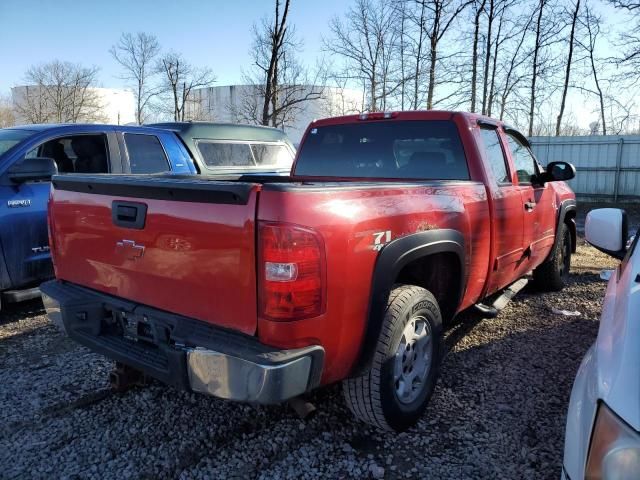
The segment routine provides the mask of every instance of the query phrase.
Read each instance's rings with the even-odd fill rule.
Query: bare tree
[[[424,99],[424,89],[426,70],[425,64],[427,59],[427,37],[425,29],[426,25],[428,12],[425,1],[419,1],[411,0],[411,7],[406,7],[403,12],[405,17],[407,26],[403,29],[402,34],[399,40],[400,45],[407,44],[407,56],[411,64],[411,68],[410,72],[402,82],[411,82],[411,89],[408,94],[410,108],[417,110]]]
[[[354,89],[348,88],[348,80],[341,77],[331,77],[329,86],[326,87],[322,100],[321,107],[322,115],[328,117],[362,113],[364,109],[364,99],[361,93]]]
[[[253,25],[253,44],[250,52],[253,62],[253,70],[244,73],[245,81],[251,86],[248,98],[244,98],[240,109],[242,120],[282,128],[292,124],[307,102],[320,99],[323,93],[324,77],[324,69],[319,65],[313,74],[298,60],[297,53],[301,47],[301,42],[296,36],[294,27],[288,24],[290,0],[284,0],[284,7],[281,0],[275,0],[273,17],[263,19],[261,23]]]
[[[408,18],[407,9],[407,4],[406,0],[400,0],[396,2],[395,9],[395,14],[398,20],[395,23],[397,31],[398,42],[397,51],[399,64],[398,77],[397,81],[400,85],[399,89],[400,99],[400,109],[405,111],[406,91],[406,85],[409,80],[407,58],[407,50],[408,46],[407,37]]]
[[[4,128],[14,126],[16,121],[14,111],[13,112],[12,102],[10,98],[6,96],[0,96],[0,128]]]
[[[599,69],[597,66],[598,62],[595,56],[595,51],[597,42],[601,27],[602,20],[599,16],[595,15],[588,4],[585,7],[585,15],[579,20],[582,26],[586,31],[585,40],[578,39],[577,44],[586,51],[590,69],[593,78],[597,96],[599,101],[600,119],[600,125],[603,135],[607,135],[607,124],[606,120],[604,94],[598,74]]]
[[[225,107],[233,122],[240,123],[262,125],[262,111],[264,94],[263,85],[250,83],[246,85],[241,86],[241,94],[238,102],[238,97],[230,99]]]
[[[539,0],[536,12],[537,19],[535,25],[535,40],[533,52],[532,69],[530,92],[529,126],[528,131],[529,136],[533,136],[533,129],[535,109],[536,93],[536,83],[538,79],[538,75],[539,65],[538,60],[540,56],[540,51],[542,44],[542,24],[544,8],[547,4],[547,0]]]
[[[566,64],[566,70],[564,80],[559,113],[557,117],[555,134],[558,136],[560,135],[562,119],[566,104],[566,99],[569,86],[571,69],[572,65],[574,50],[575,35],[580,9],[580,0],[576,0],[571,19],[571,26],[568,41],[568,52]]]
[[[210,86],[217,80],[209,68],[197,68],[188,63],[181,54],[170,52],[163,55],[156,65],[156,71],[161,72],[163,76],[162,94],[164,98],[163,104],[172,110],[173,119],[178,122],[192,119],[193,115],[200,116],[201,112],[199,103],[193,98],[192,94],[196,89]],[[186,112],[190,108],[194,113]]]
[[[516,2],[508,1],[499,2],[498,9],[498,23],[496,35],[493,44],[492,66],[491,67],[489,87],[487,94],[486,105],[486,114],[492,117],[494,103],[497,95],[498,73],[498,60],[501,53],[504,53],[508,41],[518,36],[517,33],[518,24],[509,21],[506,17],[511,13],[509,9]],[[505,32],[510,22],[511,24],[511,29]]]
[[[484,11],[486,0],[474,0],[472,4],[474,9],[474,32],[473,36],[472,59],[471,93],[471,113],[476,111],[478,64],[478,47],[480,31],[480,22],[481,16]]]
[[[85,67],[79,64],[55,60],[49,63],[30,67],[25,76],[26,86],[15,88],[16,94],[14,100],[17,115],[30,123],[47,123],[51,122],[68,123],[106,121],[100,97],[95,89],[98,67]]]
[[[485,53],[482,100],[482,114],[487,114],[487,106],[489,82],[490,75],[489,70],[491,65],[492,43],[493,40],[492,33],[493,24],[496,17],[496,0],[488,0],[489,3],[487,11],[487,23],[486,44]]]
[[[143,32],[133,33],[123,33],[117,43],[111,47],[110,53],[121,66],[125,72],[122,78],[132,83],[136,105],[136,121],[139,125],[144,123],[146,111],[152,98],[159,92],[149,84],[152,76],[157,73],[155,61],[160,52],[160,46],[155,36]]]
[[[335,16],[330,22],[331,37],[323,42],[326,51],[342,60],[342,69],[338,76],[345,78],[354,83],[364,85],[368,96],[367,109],[371,111],[377,111],[384,107],[388,98],[399,89],[401,84],[393,81],[392,60],[397,47],[398,31],[394,24],[396,11],[390,3],[383,0],[356,0],[355,5],[351,6],[344,16],[344,21]]]
[[[277,121],[274,115],[270,115],[270,110],[275,110],[277,102],[278,70],[280,60],[284,55],[288,45],[286,42],[290,40],[291,35],[287,29],[287,18],[291,0],[285,0],[284,9],[281,16],[280,12],[281,0],[275,0],[275,14],[272,24],[265,20],[260,31],[254,24],[254,42],[255,46],[254,55],[255,64],[265,73],[264,92],[262,106],[262,125],[268,125]]]
[[[511,46],[511,53],[504,67],[505,71],[502,82],[502,87],[500,95],[500,112],[499,117],[502,121],[505,117],[507,104],[513,93],[518,87],[519,84],[525,79],[525,75],[521,68],[527,61],[527,55],[523,54],[525,41],[530,27],[534,17],[527,14],[525,23],[518,23],[520,30],[520,34],[515,37],[516,43]]]
[[[635,85],[640,79],[640,0],[609,0],[609,2],[617,8],[625,12],[629,15],[630,25],[625,25],[625,28],[619,34],[618,45],[621,50],[621,55],[618,59],[618,64],[628,68],[626,77],[631,80]]]
[[[551,0],[538,0],[533,14],[535,18],[534,29],[534,40],[531,53],[531,63],[529,92],[528,135],[533,135],[535,119],[545,101],[551,98],[554,93],[554,87],[553,80],[558,68],[558,53],[554,46],[562,41],[560,33],[565,26],[559,20],[559,16]]]
[[[458,17],[472,2],[472,0],[416,0],[420,2],[427,2],[427,7],[430,12],[430,25],[427,26],[426,33],[429,40],[429,74],[426,109],[432,109],[434,104],[434,95],[436,84],[436,70],[439,58],[439,52],[440,42]]]

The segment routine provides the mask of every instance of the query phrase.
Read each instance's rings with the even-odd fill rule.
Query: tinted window
[[[252,144],[251,148],[257,165],[262,167],[267,166],[271,166],[281,168],[290,168],[293,162],[293,156],[290,150],[285,145],[263,144]]]
[[[494,177],[498,183],[511,183],[511,180],[508,174],[503,150],[501,146],[497,131],[494,129],[490,129],[482,128],[480,131],[486,154],[486,160]]]
[[[54,159],[59,173],[109,173],[109,167],[107,141],[105,134],[86,134],[62,137],[50,140],[36,147],[25,155],[26,158],[37,157],[45,157]]]
[[[22,130],[6,129],[0,129],[0,155],[1,155],[15,145],[33,135],[35,133],[31,131]]]
[[[158,138],[154,135],[132,134],[125,134],[125,142],[129,157],[131,173],[157,173],[164,172],[169,170],[169,165],[166,156]]]
[[[531,177],[536,174],[535,164],[535,160],[528,148],[510,134],[507,134],[508,141],[518,178],[519,183],[531,183]]]
[[[301,147],[295,174],[299,176],[416,179],[446,179],[469,180],[469,175],[466,160],[456,125],[449,121],[380,121],[368,122],[336,125],[313,128],[305,139]]]
[[[197,144],[198,148],[207,167],[253,167],[256,165],[252,154],[250,145],[246,144],[215,142],[199,141]]]

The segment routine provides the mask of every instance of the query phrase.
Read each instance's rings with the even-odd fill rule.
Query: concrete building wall
[[[192,93],[191,99],[186,108],[186,116],[191,119],[238,123],[256,123],[255,119],[261,110],[260,100],[253,85],[229,85],[198,89]],[[298,144],[309,123],[315,119],[327,117],[359,113],[363,110],[363,93],[357,90],[328,87],[323,88],[311,86],[303,87],[307,92],[322,91],[322,97],[300,103],[293,114],[293,117],[283,128],[294,144]]]

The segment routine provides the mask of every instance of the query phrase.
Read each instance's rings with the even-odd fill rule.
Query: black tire
[[[555,247],[550,256],[547,260],[536,268],[533,272],[534,285],[540,290],[545,291],[561,291],[568,283],[572,249],[572,242],[570,233],[567,225],[563,223],[560,227],[558,233],[560,240]]]
[[[433,392],[437,379],[443,349],[441,313],[435,297],[427,290],[418,286],[404,285],[395,287],[389,296],[380,334],[370,369],[364,375],[343,380],[343,392],[346,403],[354,415],[362,421],[385,430],[403,431],[416,424],[423,413]],[[422,335],[417,335],[414,344],[407,340],[407,331],[424,332],[430,337],[431,346],[429,348]],[[407,382],[404,373],[417,375],[418,370],[427,372],[423,380],[413,378]],[[405,360],[408,356],[412,357],[410,370],[405,365]],[[404,387],[402,395],[398,393],[401,381]],[[426,362],[427,352],[430,348],[430,362]],[[401,380],[396,380],[399,371]],[[419,366],[413,371],[414,364]],[[426,368],[421,362],[428,364]],[[404,400],[399,399],[404,394]]]

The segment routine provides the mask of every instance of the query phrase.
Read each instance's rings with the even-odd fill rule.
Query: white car
[[[628,245],[627,240],[628,236],[626,214],[623,210],[608,208],[593,210],[587,216],[585,227],[586,240],[596,248],[621,260],[619,267],[612,273],[606,292],[597,339],[585,356],[577,373],[570,400],[566,429],[562,478],[571,480],[584,479],[640,479],[640,258],[639,235]]]

